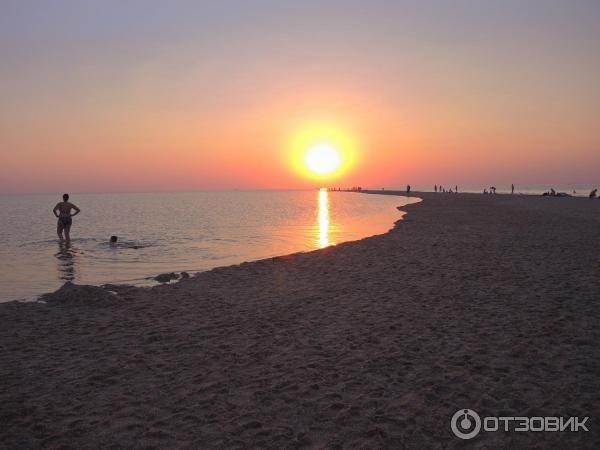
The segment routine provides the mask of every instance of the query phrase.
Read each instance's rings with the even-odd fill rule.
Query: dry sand
[[[147,289],[115,286],[118,296],[105,295],[90,288],[68,288],[45,304],[0,304],[0,446],[7,448],[148,448],[152,447],[217,448],[600,448],[600,200],[511,196],[417,194],[425,201],[405,208],[409,213],[387,234],[317,251],[211,270],[178,283]],[[484,416],[589,416],[587,433],[482,433],[472,441],[461,441],[450,431],[450,418],[458,408],[472,408]]]

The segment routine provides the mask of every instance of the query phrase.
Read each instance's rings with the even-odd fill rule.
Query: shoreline
[[[600,202],[578,197],[554,199],[535,196],[413,193],[423,201],[401,207],[406,214],[386,233],[317,250],[212,269],[177,283],[146,288],[114,286],[115,295],[83,301],[75,297],[51,303],[0,303],[0,340],[3,350],[0,356],[0,413],[6,424],[0,437],[6,447],[143,447],[354,447],[461,448],[466,444],[450,432],[450,419],[459,408],[470,408],[484,415],[537,416],[589,416],[592,422],[588,433],[483,433],[471,443],[491,447],[524,447],[541,446],[591,448],[600,446],[600,429],[595,425],[600,413],[600,362],[599,245]],[[363,193],[397,195],[390,191]]]

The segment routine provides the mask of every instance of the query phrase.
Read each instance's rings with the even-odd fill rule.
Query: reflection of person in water
[[[68,243],[61,242],[59,245],[59,251],[54,255],[58,260],[58,275],[59,279],[68,282],[72,282],[75,277],[75,253],[76,253]]]
[[[57,227],[57,234],[60,240],[61,241],[65,240],[67,243],[70,242],[70,230],[72,223],[72,217],[78,214],[81,210],[76,206],[69,202],[69,195],[65,193],[63,196],[63,202],[57,203],[53,210],[54,215],[58,218]],[[71,215],[71,210],[76,211]],[[63,236],[63,231],[64,233],[64,239]]]

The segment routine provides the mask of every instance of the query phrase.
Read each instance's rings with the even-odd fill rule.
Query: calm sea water
[[[126,283],[142,286],[153,282],[148,278],[164,272],[177,271],[197,272],[216,267],[301,251],[308,251],[385,232],[402,216],[396,207],[416,200],[403,197],[377,196],[340,192],[312,191],[212,191],[183,193],[148,193],[72,194],[71,201],[83,210],[73,221],[71,247],[59,245],[55,231],[57,224],[51,210],[60,199],[59,195],[0,195],[0,238],[3,244],[0,250],[0,301],[35,298],[39,294],[55,290],[67,280],[82,284]],[[117,235],[121,244],[114,249],[108,243],[110,235]]]

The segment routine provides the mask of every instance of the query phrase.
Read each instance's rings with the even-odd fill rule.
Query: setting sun
[[[321,182],[325,181],[338,180],[347,175],[357,163],[357,141],[353,134],[346,127],[342,127],[327,120],[314,121],[301,123],[291,135],[289,143],[291,161],[291,165],[297,173],[306,179],[310,179]]]
[[[317,174],[323,175],[332,173],[340,166],[341,160],[339,153],[333,146],[327,143],[322,143],[313,146],[308,149],[305,155],[305,166],[311,171]]]

